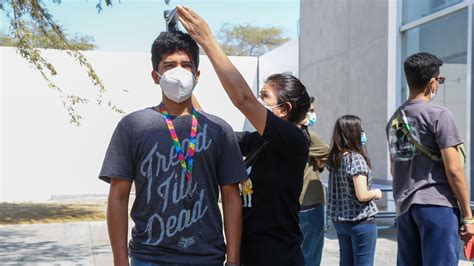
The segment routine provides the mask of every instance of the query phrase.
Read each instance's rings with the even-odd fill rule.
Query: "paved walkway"
[[[108,238],[106,222],[79,222],[77,223],[66,223],[23,225],[0,226],[0,265],[98,265],[102,266],[113,265],[110,246]],[[395,265],[396,259],[395,230],[380,231],[376,252],[375,265]],[[338,265],[339,257],[337,238],[331,227],[326,235],[322,265],[332,266]],[[459,265],[473,265],[470,263],[462,260]]]
[[[108,238],[106,222],[80,222],[76,223],[61,223],[45,224],[4,226],[0,227],[0,265],[109,265],[113,265],[111,258],[111,250]]]

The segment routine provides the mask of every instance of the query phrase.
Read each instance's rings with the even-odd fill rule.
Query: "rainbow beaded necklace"
[[[195,152],[195,145],[197,132],[198,120],[197,121],[198,114],[197,110],[193,107],[192,112],[192,123],[187,154],[188,159],[186,163],[184,154],[178,137],[172,121],[168,112],[163,102],[159,106],[160,112],[165,119],[176,151],[178,155],[178,159],[183,170],[186,171],[187,188],[186,191],[187,196],[192,197],[191,188],[192,177],[193,165],[193,160]]]

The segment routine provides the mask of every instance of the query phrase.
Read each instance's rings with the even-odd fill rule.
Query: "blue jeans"
[[[300,223],[299,224],[304,237],[302,245],[302,249],[306,263],[305,262],[305,266],[316,265],[320,266],[324,242],[324,204],[319,204],[313,209],[302,211],[299,214]]]
[[[333,222],[334,226],[336,230],[339,242],[340,250],[340,266],[370,266],[374,265],[374,260],[377,235],[377,228],[375,222],[369,223],[349,224],[351,223],[339,223]]]
[[[130,266],[162,266],[159,264],[155,263],[138,259],[132,256],[131,255]]]
[[[166,264],[156,263],[138,259],[132,256],[130,265],[133,266],[181,266],[190,265],[192,264]],[[220,263],[222,264],[204,264],[207,266],[221,266],[224,264]],[[194,264],[191,265],[193,266],[197,266]],[[201,266],[205,266],[203,265],[201,264]]]
[[[459,256],[458,253],[459,231],[459,210],[447,207],[428,205],[420,205],[416,204],[411,206],[407,212],[397,218],[397,225],[398,229],[397,238],[398,245],[397,264],[399,266],[417,265],[444,266],[458,265]]]

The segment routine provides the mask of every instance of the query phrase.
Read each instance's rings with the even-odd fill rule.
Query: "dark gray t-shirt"
[[[402,134],[401,131],[391,127],[391,123],[395,116],[391,117],[386,129],[390,154],[393,165],[393,194],[396,205],[397,215],[400,215],[406,212],[412,204],[417,204],[434,205],[458,208],[454,193],[450,188],[443,164],[439,162],[435,162],[413,147],[409,139]],[[463,141],[456,127],[452,113],[445,107],[437,106],[422,100],[411,100],[404,103],[399,109],[403,110],[411,129],[411,133],[414,138],[425,147],[436,151],[461,144]]]
[[[240,150],[232,128],[223,120],[215,116],[200,111],[198,118],[198,126],[193,167],[192,186],[196,200],[189,215],[183,203],[187,182],[172,142],[168,128],[162,115],[153,108],[148,108],[128,115],[120,121],[109,144],[100,174],[100,179],[109,182],[111,177],[135,182],[136,198],[131,211],[131,217],[135,223],[130,242],[130,255],[140,259],[160,263],[190,263],[199,264],[222,263],[225,258],[225,246],[222,231],[222,218],[218,206],[219,186],[239,182],[247,177]],[[185,115],[172,118],[178,136],[185,154],[189,143],[192,115]]]

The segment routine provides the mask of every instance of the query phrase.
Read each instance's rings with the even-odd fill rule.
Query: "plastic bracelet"
[[[474,218],[464,218],[462,221],[463,224],[474,224]]]

